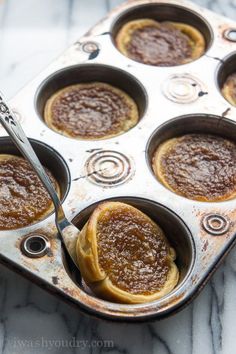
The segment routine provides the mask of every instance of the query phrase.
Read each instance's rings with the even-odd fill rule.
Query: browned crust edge
[[[105,202],[98,205],[92,214],[89,220],[82,230],[78,238],[76,247],[77,261],[84,279],[87,284],[94,292],[96,294],[102,298],[107,300],[122,303],[128,303],[132,304],[149,302],[154,300],[159,299],[169,293],[177,284],[179,277],[178,268],[174,262],[175,258],[175,252],[173,248],[170,248],[170,268],[167,280],[164,286],[161,290],[149,295],[133,294],[123,290],[114,285],[104,271],[100,268],[97,249],[96,228],[98,218],[101,213],[108,208],[117,208],[117,206],[125,206],[127,209],[127,204],[116,202]],[[135,208],[129,205],[129,208],[133,209],[137,212],[144,214]],[[152,223],[154,222],[145,215]]]

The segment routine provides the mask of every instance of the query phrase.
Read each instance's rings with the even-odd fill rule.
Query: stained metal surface
[[[123,4],[112,12],[67,50],[15,96],[10,103],[16,112],[28,136],[50,146],[48,167],[52,166],[55,175],[63,189],[64,200],[63,205],[68,218],[82,227],[87,220],[95,205],[102,200],[113,199],[123,200],[139,208],[159,223],[166,233],[177,252],[177,262],[181,275],[179,284],[172,292],[160,300],[150,303],[135,305],[122,305],[101,300],[90,293],[81,280],[71,275],[68,261],[62,252],[54,223],[54,215],[29,227],[17,230],[0,232],[0,260],[6,264],[46,289],[84,310],[110,319],[135,321],[163,317],[173,313],[187,304],[202,287],[235,242],[235,234],[236,200],[217,203],[205,203],[186,199],[173,193],[161,185],[156,179],[151,169],[151,162],[153,151],[160,142],[175,135],[195,131],[215,133],[232,139],[236,138],[236,108],[232,106],[222,97],[219,89],[225,77],[232,69],[232,54],[236,49],[235,43],[225,38],[225,31],[236,27],[234,22],[186,1],[165,0],[157,1],[137,0]],[[71,139],[58,134],[47,127],[42,119],[44,105],[48,97],[57,89],[76,82],[85,82],[90,81],[105,81],[127,91],[137,103],[140,111],[140,120],[134,128],[122,135],[109,139],[97,141],[86,141]],[[193,63],[172,67],[153,67],[138,63],[123,56],[115,47],[113,36],[125,20],[144,16],[144,14],[161,19],[165,17],[174,20],[176,16],[202,30],[207,42],[207,53]],[[46,236],[50,243],[50,251],[41,258],[29,258],[21,252],[21,242],[29,234],[38,234]],[[207,215],[221,216],[227,218],[227,227],[218,238],[202,225]],[[8,139],[0,138],[0,152],[15,151]],[[47,148],[42,149],[38,145],[38,154],[46,161]],[[57,152],[63,157],[65,164],[60,162],[51,156]],[[5,135],[4,129],[0,127],[0,137]],[[215,220],[210,226],[220,227]]]

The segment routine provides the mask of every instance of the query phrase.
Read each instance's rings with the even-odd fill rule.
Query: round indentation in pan
[[[222,61],[219,65],[217,70],[216,77],[217,82],[218,86],[219,89],[224,98],[230,103],[236,106],[236,92],[234,92],[235,102],[234,104],[233,99],[234,98],[230,98],[231,95],[228,92],[229,97],[228,97],[226,97],[225,93],[222,91],[224,86],[226,82],[229,77],[234,74],[235,76],[234,81],[236,84],[236,52],[233,52],[225,58]],[[233,86],[232,84],[232,88],[233,90]]]
[[[205,88],[203,84],[200,80],[189,74],[174,74],[169,77],[162,85],[162,91],[165,96],[170,100],[177,103],[190,103],[196,101],[200,97],[207,93]]]
[[[62,157],[58,152],[48,145],[34,139],[30,139],[33,147],[38,157],[41,162],[52,174],[58,183],[60,190],[61,195],[61,199],[63,202],[68,193],[70,185],[70,173],[66,163]],[[12,142],[9,137],[0,137],[0,154],[8,154],[12,155],[21,156],[20,152]],[[36,219],[35,223],[39,222]]]
[[[156,151],[159,146],[166,141],[170,139],[175,138],[189,134],[201,134],[216,135],[223,138],[236,142],[236,126],[235,122],[220,116],[205,114],[198,114],[196,113],[182,116],[172,119],[158,127],[151,136],[148,142],[146,151],[147,151],[146,155],[149,168],[150,168],[155,178],[157,178],[153,170],[153,158]],[[161,183],[158,179],[156,180]],[[182,195],[181,193],[178,194]]]
[[[229,41],[232,42],[234,42],[235,44],[236,40],[236,28],[230,28],[226,29],[223,33],[223,37]]]
[[[138,307],[131,305],[122,304],[122,312],[120,312],[120,305],[101,300],[94,295],[79,276],[71,273],[71,272],[68,260],[63,254],[66,269],[68,273],[80,288],[91,296],[96,298],[97,305],[95,307],[91,307],[92,305],[91,298],[83,297],[83,305],[89,307],[90,311],[97,313],[101,316],[106,316],[112,303],[112,315],[119,319],[128,319],[132,316],[138,319],[140,314],[141,318],[149,317],[150,315],[154,316],[157,311],[159,302],[165,298],[167,303],[171,293],[174,297],[175,290],[184,288],[185,281],[190,274],[195,260],[195,245],[191,234],[188,228],[182,220],[173,212],[164,206],[153,201],[141,198],[128,196],[126,197],[121,197],[111,198],[92,204],[80,212],[72,221],[81,230],[88,220],[91,214],[98,204],[105,201],[117,201],[129,204],[140,210],[147,215],[161,227],[170,243],[176,251],[177,257],[175,261],[180,273],[179,283],[173,291],[161,299],[150,303],[139,304]],[[143,309],[145,309],[145,314],[143,314]],[[168,311],[168,304],[166,309]]]
[[[71,85],[97,82],[109,84],[121,90],[130,96],[136,104],[138,108],[139,120],[142,118],[146,110],[147,104],[147,95],[145,90],[141,83],[133,76],[123,70],[106,65],[96,64],[81,64],[62,69],[56,72],[43,81],[36,94],[35,101],[36,109],[40,117],[44,120],[44,111],[47,100],[58,91]],[[86,115],[84,115],[85,119]]]
[[[174,4],[166,4],[162,3],[158,4],[154,3],[148,3],[150,4],[145,4],[134,6],[127,10],[121,13],[114,21],[111,27],[111,31],[114,45],[116,46],[116,37],[120,29],[127,23],[134,20],[143,19],[151,19],[160,22],[166,21],[170,21],[182,23],[192,26],[201,32],[204,37],[205,41],[205,53],[209,49],[213,41],[213,32],[210,26],[206,20],[199,14],[192,10],[182,6]]]
[[[31,234],[24,238],[21,244],[21,249],[24,255],[25,254],[27,257],[32,258],[39,258],[45,256],[48,252],[50,248],[50,242],[44,235],[38,234]]]
[[[208,232],[208,233],[216,236],[220,236],[224,234],[229,230],[230,226],[230,219],[226,216],[218,214],[211,213],[206,215],[205,215],[202,220],[202,224],[206,232]]]
[[[91,182],[101,186],[107,187],[116,186],[121,184],[127,181],[132,175],[134,171],[133,162],[125,155],[117,151],[107,150],[102,150],[93,154],[86,160],[85,166],[87,177]]]
[[[81,45],[81,50],[85,52],[86,53],[90,54],[95,52],[98,51],[99,51],[99,47],[98,43],[97,43],[93,41],[89,41],[87,42],[86,42],[82,44]]]

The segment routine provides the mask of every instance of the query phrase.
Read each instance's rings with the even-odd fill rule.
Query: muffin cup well
[[[236,60],[236,52],[234,52],[230,54],[225,58],[222,61],[219,65],[216,74],[216,79],[219,91],[220,91],[222,96],[226,99],[223,95],[222,93],[222,89],[224,84],[229,76],[234,73],[236,73],[236,64],[235,66]]]
[[[61,200],[64,201],[69,191],[70,185],[70,173],[67,165],[65,161],[62,157],[58,152],[48,145],[44,143],[34,139],[29,139],[42,165],[46,167],[52,174],[56,180],[59,186],[61,195]],[[0,154],[8,154],[12,155],[21,156],[21,153],[13,143],[9,137],[0,137]],[[33,223],[35,224],[42,220],[38,220]],[[51,214],[50,212],[48,216]]]
[[[71,85],[95,82],[101,82],[109,84],[127,93],[135,102],[137,104],[139,116],[139,120],[142,118],[146,110],[147,104],[147,95],[145,90],[141,83],[136,78],[125,71],[108,65],[92,64],[81,64],[62,69],[54,73],[42,82],[36,94],[35,101],[36,110],[43,121],[44,119],[44,109],[48,99],[59,90]]]
[[[178,284],[176,287],[180,288],[190,272],[194,262],[195,250],[194,242],[190,232],[184,222],[172,211],[162,205],[150,200],[136,197],[126,197],[121,197],[106,199],[106,201],[118,201],[129,204],[143,212],[161,227],[171,246],[175,249],[177,257],[175,262],[179,270],[180,275]],[[97,202],[83,210],[71,221],[81,230],[88,220],[93,211],[99,203]],[[96,297],[86,285],[81,277],[72,273],[70,269],[69,259],[64,255],[65,268],[73,280],[87,293]],[[148,306],[148,302],[143,305]],[[168,293],[165,297],[169,297]]]
[[[230,120],[220,116],[205,114],[190,114],[171,119],[156,129],[151,136],[147,144],[146,153],[147,162],[150,169],[157,181],[157,183],[161,183],[157,178],[155,174],[152,166],[154,154],[159,146],[166,141],[173,138],[177,138],[186,134],[209,134],[216,135],[229,140],[236,142],[236,123]]]
[[[156,3],[145,4],[134,6],[123,12],[114,20],[111,26],[111,30],[113,43],[116,47],[116,37],[118,33],[122,26],[131,21],[141,19],[150,19],[155,20],[160,22],[165,21],[170,21],[182,23],[189,25],[195,28],[201,32],[205,40],[206,45],[205,52],[209,49],[213,41],[213,32],[210,26],[206,20],[201,15],[197,13],[192,10],[182,6],[172,4]]]

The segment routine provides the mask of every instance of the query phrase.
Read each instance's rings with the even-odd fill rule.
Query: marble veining
[[[236,251],[234,249],[195,301],[177,315],[159,322],[144,324],[122,324],[103,321],[83,315],[8,269],[0,265],[0,352],[4,354],[60,353],[67,354],[81,353],[164,354],[235,354],[236,348]],[[0,41],[1,45],[0,68],[0,88],[8,98],[13,95],[51,61],[110,10],[122,1],[119,0],[0,0]],[[236,20],[236,0],[198,0],[194,2]]]

